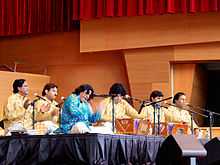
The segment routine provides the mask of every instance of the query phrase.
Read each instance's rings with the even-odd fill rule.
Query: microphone
[[[65,101],[66,99],[63,95],[61,98],[62,101]]]
[[[56,105],[56,107],[61,108],[62,108],[63,105],[66,99],[66,98],[62,96],[61,98],[62,102],[60,102],[60,103]]]

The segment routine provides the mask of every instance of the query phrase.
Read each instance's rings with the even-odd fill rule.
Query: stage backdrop
[[[35,74],[31,74],[14,72],[10,72],[0,71],[0,120],[2,120],[3,116],[3,108],[7,101],[8,96],[12,93],[13,88],[12,87],[13,81],[16,79],[26,79],[28,84],[29,84],[29,90],[30,98],[32,98],[34,97],[34,93],[41,95],[42,89],[44,85],[50,81],[50,77],[45,75]]]

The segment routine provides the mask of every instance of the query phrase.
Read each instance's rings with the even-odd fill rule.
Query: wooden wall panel
[[[195,64],[173,64],[174,66],[174,88],[175,93],[179,91],[186,93],[187,97],[187,102],[188,102],[196,107],[196,106],[203,107],[205,106],[207,97],[207,72],[201,65]],[[201,125],[203,124],[203,119],[201,116],[195,115],[196,120],[200,123],[198,124]],[[199,112],[203,113],[197,109],[192,109],[195,111]]]
[[[8,96],[12,94],[13,89],[12,85],[15,79],[22,79],[20,78],[26,79],[29,86],[29,90],[30,98],[32,98],[34,97],[34,93],[41,95],[42,89],[44,85],[50,81],[50,77],[45,75],[29,74],[25,73],[9,72],[0,71],[0,92],[1,90],[0,99],[0,120],[2,119],[3,115],[3,108],[7,101]]]
[[[126,65],[128,76],[129,83],[131,91],[131,94],[136,97],[145,98],[149,98],[149,96],[152,91],[153,90],[158,89],[163,91],[166,96],[169,96],[171,93],[169,89],[170,83],[170,65],[169,61],[172,59],[173,55],[173,49],[171,48],[166,47],[162,47],[160,48],[156,48],[140,49],[128,50],[124,51],[125,61],[126,61]]]
[[[103,52],[91,53],[79,53],[79,31],[75,31],[67,33],[57,33],[45,34],[29,37],[24,37],[8,39],[5,39],[0,42],[0,64],[8,64],[9,66],[13,66],[13,62],[18,61],[22,63],[18,65],[17,70],[21,72],[36,73],[45,74],[51,76],[51,80],[59,85],[59,96],[66,96],[74,90],[79,84],[84,83],[91,83],[94,87],[98,93],[107,93],[112,83],[119,82],[123,83],[128,89],[128,83],[127,76],[124,64],[124,58],[120,51]]]
[[[174,46],[174,61],[178,62],[182,62],[191,61],[189,62],[197,61],[206,62],[204,61],[220,60],[220,42],[213,42],[213,43],[195,44],[178,46]]]
[[[206,69],[202,66],[197,64],[196,66],[194,79],[193,84],[191,100],[191,104],[195,106],[203,107],[207,106],[206,105],[208,90],[208,73]],[[203,123],[204,118],[200,116],[196,115],[195,116],[195,117],[199,122],[201,126]],[[198,112],[203,113],[203,112],[198,109],[193,109]]]
[[[96,93],[103,94],[109,93],[109,89],[112,84],[116,82],[119,82],[125,85],[125,86],[128,90],[128,87],[125,74],[121,71],[125,70],[123,65],[116,66],[118,65],[112,65],[111,67],[105,63],[102,64],[98,65],[93,64],[87,65],[78,64],[80,65],[72,65],[54,66],[48,67],[48,74],[51,75],[58,75],[56,76],[51,76],[51,81],[53,81],[57,83],[60,87],[59,91],[63,94],[67,95],[71,93],[76,87],[83,83],[87,83],[91,84],[94,88]]]
[[[220,21],[215,21],[220,19],[219,13],[209,13],[201,14],[190,14],[186,15],[182,14],[149,16],[133,17],[111,18],[96,19],[88,21],[82,21],[81,24],[80,51],[83,52],[87,52],[102,51],[120,49],[129,49],[140,48],[153,47],[175,45],[180,45],[198,43],[202,43],[220,41],[220,34],[219,30],[220,26]]]
[[[152,92],[154,90],[158,90],[162,91],[165,97],[170,97],[171,95],[170,81],[169,81],[165,83],[164,82],[160,83],[152,83]]]
[[[194,77],[195,72],[196,64],[174,64],[174,94],[178,92],[182,92],[186,93],[187,97],[187,101],[189,102],[191,101],[191,97],[193,85]]]

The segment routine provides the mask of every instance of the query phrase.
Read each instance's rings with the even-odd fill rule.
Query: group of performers
[[[172,122],[185,123],[190,127],[192,122],[190,113],[186,110],[186,95],[180,91],[174,96],[172,105],[165,107],[158,103],[143,107],[139,113],[136,109],[129,104],[125,97],[126,95],[126,91],[122,84],[116,83],[111,86],[109,92],[109,97],[103,98],[95,110],[91,104],[94,94],[94,90],[92,86],[88,84],[83,84],[76,88],[65,100],[61,108],[55,100],[58,94],[58,86],[52,82],[45,85],[42,92],[42,96],[38,96],[35,100],[28,100],[29,89],[28,82],[24,79],[16,79],[13,84],[13,93],[8,99],[4,109],[4,127],[6,135],[10,135],[14,131],[26,131],[36,129],[44,128],[43,134],[58,133],[91,133],[89,132],[111,133],[112,129],[112,110],[114,105],[114,113],[115,119],[122,119],[127,118],[145,120],[152,122],[157,122],[159,116],[162,123],[168,123]],[[156,90],[150,94],[150,102],[156,102],[163,99],[163,92]],[[101,125],[95,126],[92,124],[97,122],[102,123]],[[193,128],[197,127],[196,123],[193,120]]]

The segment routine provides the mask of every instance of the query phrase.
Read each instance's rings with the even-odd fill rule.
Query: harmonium
[[[115,121],[116,133],[121,134],[137,134],[137,132],[139,124],[139,120],[138,119],[134,119],[124,118],[122,119],[116,119]]]
[[[115,123],[116,129],[116,133],[121,134],[129,134],[148,135],[153,135],[158,134],[155,132],[153,132],[158,130],[158,126],[157,122],[154,128],[154,124],[149,121],[150,120],[136,119],[131,119],[125,118],[127,119],[116,119]],[[167,136],[171,134],[187,134],[188,132],[188,126],[187,124],[179,123],[165,123],[161,122],[160,125],[160,134],[164,136]]]

